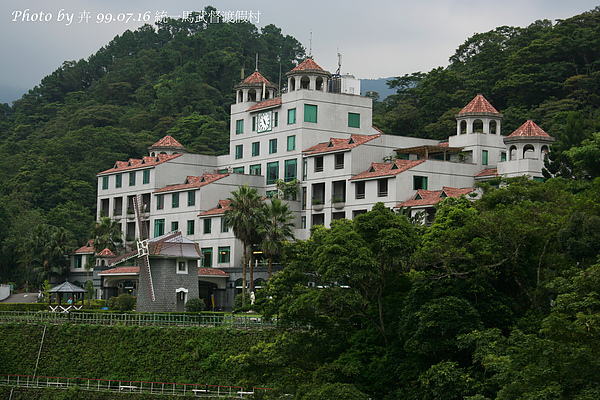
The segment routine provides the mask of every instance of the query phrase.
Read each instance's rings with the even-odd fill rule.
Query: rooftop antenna
[[[342,56],[340,52],[338,47],[337,57],[338,55],[338,68],[336,72],[337,75],[340,75],[342,62]]]
[[[255,71],[258,71],[258,53],[256,53],[255,69]]]
[[[312,29],[310,30],[309,45],[309,53],[308,57],[311,58],[312,58]]]

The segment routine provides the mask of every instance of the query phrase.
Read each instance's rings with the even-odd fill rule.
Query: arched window
[[[310,81],[309,77],[305,76],[304,75],[301,79],[300,84],[301,88],[304,89],[310,89]]]
[[[473,133],[483,133],[483,121],[478,119],[473,121]]]
[[[323,78],[321,77],[317,77],[316,82],[316,88],[314,89],[321,91],[323,90]]]
[[[465,120],[461,120],[459,126],[460,129],[459,134],[465,134],[467,131],[467,122]]]
[[[490,122],[489,126],[489,130],[490,134],[495,134],[499,133],[497,131],[498,127],[497,125],[497,121],[494,120]]]
[[[549,150],[548,146],[544,145],[541,149],[541,158],[542,160],[546,160],[548,157]]]
[[[250,89],[248,92],[248,101],[257,101],[256,98],[257,98],[257,94],[255,89]]]
[[[253,284],[254,290],[259,290],[265,287],[266,285],[266,281],[263,279],[259,279],[261,278],[254,280],[254,286]]]
[[[534,159],[535,157],[535,150],[533,146],[534,145],[528,144],[523,149],[523,158],[528,159]]]
[[[243,101],[243,92],[244,91],[240,90],[238,92],[238,103],[242,103]]]
[[[290,79],[290,91],[294,91],[296,90],[295,85],[295,78],[293,77],[291,78]]]
[[[517,149],[515,145],[511,146],[509,150],[510,160],[516,160],[517,158]]]

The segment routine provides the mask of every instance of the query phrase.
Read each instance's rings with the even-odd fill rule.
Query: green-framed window
[[[356,128],[360,128],[360,114],[356,113],[353,113],[349,112],[348,115],[348,127]]]
[[[278,112],[274,112],[274,122],[273,126],[276,127],[278,126]]]
[[[211,218],[207,218],[203,220],[203,233],[206,234],[210,234],[211,232],[211,226],[212,220]]]
[[[115,187],[117,188],[121,188],[122,184],[122,174],[118,174],[114,177],[116,177],[115,183]]]
[[[129,173],[129,186],[135,186],[136,182],[136,172],[134,171]]]
[[[229,227],[228,226],[225,218],[223,217],[221,217],[221,232],[223,233],[227,233],[229,231]]]
[[[163,219],[156,219],[155,222],[154,233],[154,237],[158,237],[159,236],[164,235],[165,231],[165,220]]]
[[[250,174],[253,175],[261,175],[261,164],[257,164],[253,165],[250,165]]]
[[[229,263],[230,261],[230,247],[228,246],[224,246],[222,247],[218,247],[218,263]]]
[[[107,190],[109,185],[109,178],[108,176],[104,176],[102,179],[102,188],[103,190]]]
[[[244,120],[242,119],[236,121],[236,134],[242,134],[244,129]]]
[[[296,122],[296,108],[292,108],[294,109],[288,109],[288,124],[295,124]]]
[[[147,184],[150,183],[150,170],[148,169],[144,170],[143,171],[143,184]]]
[[[235,159],[241,159],[243,156],[243,145],[236,145],[235,150]]]
[[[304,107],[304,121],[307,122],[316,123],[317,121],[317,105],[305,104]]]
[[[172,208],[178,208],[179,206],[179,193],[172,193]]]
[[[252,156],[259,156],[260,154],[260,142],[253,142],[252,145]]]
[[[428,177],[418,176],[413,176],[413,190],[420,190],[418,189],[428,190]]]
[[[244,166],[240,166],[242,167],[237,167],[233,168],[232,172],[235,174],[244,174]]]
[[[482,165],[488,165],[488,150],[482,150]]]
[[[202,248],[201,251],[202,255],[204,256],[201,262],[201,266],[204,268],[211,268],[212,266],[212,247],[208,247],[210,248]]]
[[[269,184],[274,184],[279,177],[279,162],[269,162],[271,163],[267,163],[267,170],[266,183]]]
[[[188,220],[187,223],[187,235],[193,235],[195,232],[195,220]]]
[[[253,132],[256,131],[256,116],[253,116],[252,119],[252,130]]]
[[[291,160],[285,160],[284,163],[284,178],[286,182],[289,182],[295,179],[297,175],[297,162],[296,158]]]
[[[193,191],[188,191],[188,206],[195,206],[196,192],[195,190],[191,190]]]
[[[287,137],[287,151],[291,151],[295,150],[296,145],[295,140],[295,135],[292,135]]]
[[[161,210],[164,209],[164,195],[162,194],[158,194],[156,198],[157,200],[156,205],[157,203],[157,210]]]
[[[171,232],[177,231],[179,228],[178,221],[172,221],[171,224]]]
[[[269,154],[272,154],[277,153],[277,139],[270,139],[269,142]]]

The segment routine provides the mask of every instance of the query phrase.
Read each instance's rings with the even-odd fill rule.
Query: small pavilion
[[[84,296],[85,290],[67,281],[54,287],[49,291],[50,295],[50,298],[52,298],[52,294],[57,293],[57,305],[55,306],[52,305],[52,301],[50,301],[49,311],[56,312],[68,312],[72,310],[78,310],[83,308],[84,300]],[[69,294],[72,299],[72,303],[65,306],[61,305],[62,295],[65,293]],[[81,301],[81,305],[76,307],[75,303],[77,302],[76,298],[79,298]]]

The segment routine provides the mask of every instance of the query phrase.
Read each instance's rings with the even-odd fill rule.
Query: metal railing
[[[0,323],[14,322],[59,324],[70,323],[74,324],[142,326],[190,327],[194,326],[227,327],[238,329],[257,329],[274,328],[277,324],[276,320],[255,316],[196,315],[163,313],[127,313],[123,314],[115,313],[96,313],[80,312],[60,313],[41,311],[36,312],[22,311],[0,311]]]
[[[70,387],[76,387],[80,390],[95,391],[123,392],[156,395],[189,396],[219,398],[250,398],[256,393],[272,391],[270,388],[248,388],[233,386],[228,386],[201,384],[169,383],[159,382],[132,381],[78,378],[1,374],[0,375],[0,385],[31,388],[53,388],[66,389]]]

